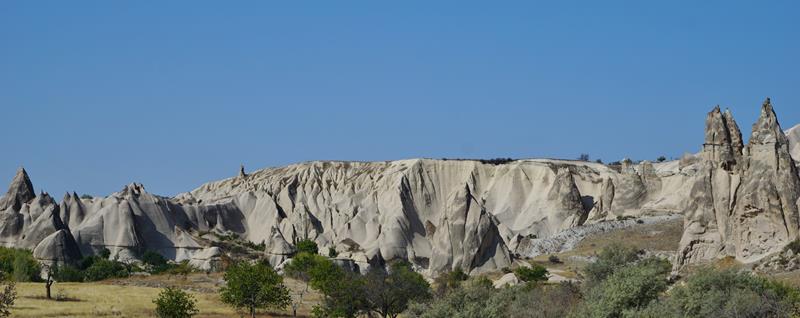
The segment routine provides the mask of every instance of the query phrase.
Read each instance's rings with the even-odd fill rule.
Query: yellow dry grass
[[[18,297],[12,310],[12,317],[73,317],[77,318],[92,317],[153,317],[155,308],[152,301],[162,289],[157,287],[148,287],[149,283],[159,281],[165,286],[205,288],[205,283],[192,283],[192,276],[188,279],[164,276],[147,277],[91,283],[56,283],[51,291],[54,298],[60,292],[69,299],[65,301],[49,300],[45,298],[45,288],[43,283],[17,283]],[[216,292],[199,292],[188,290],[196,298],[200,318],[239,317],[239,314],[221,302]],[[298,316],[307,317],[313,304],[319,301],[319,295],[313,292],[305,297],[305,303],[298,312]],[[263,313],[258,317],[291,317],[290,311]],[[292,290],[300,288],[302,283],[287,279],[285,283]]]

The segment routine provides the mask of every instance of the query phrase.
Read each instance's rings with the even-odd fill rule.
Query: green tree
[[[156,306],[156,316],[163,318],[189,318],[195,315],[199,312],[196,306],[196,301],[193,296],[179,289],[167,287],[161,291],[157,297],[152,301]]]
[[[400,261],[394,264],[387,271],[381,268],[371,270],[365,277],[364,281],[366,306],[368,311],[374,312],[383,317],[395,317],[407,309],[409,302],[413,301],[422,302],[429,300],[431,296],[430,286],[420,274],[413,271],[409,263]]]
[[[308,239],[304,239],[297,242],[296,245],[297,253],[301,253],[318,254],[318,251],[319,252],[317,243],[313,241]]]
[[[1,272],[0,275],[0,281],[4,281],[0,285],[0,317],[7,317],[11,315],[11,310],[17,297],[17,291],[16,293],[15,283],[12,281],[6,282]]]
[[[229,267],[224,274],[224,278],[226,285],[220,289],[221,300],[225,303],[240,311],[245,310],[249,313],[251,317],[255,317],[256,310],[269,308],[280,309],[284,309],[291,303],[291,299],[288,288],[283,283],[283,278],[279,275],[270,267],[262,263],[251,264],[247,262],[238,262]]]
[[[285,265],[284,270],[287,276],[304,282],[304,288],[298,292],[292,303],[293,316],[296,316],[298,307],[303,303],[305,294],[308,292],[310,286],[311,274],[311,269],[321,263],[330,261],[319,255],[310,254],[303,252],[295,255],[289,263]]]
[[[326,262],[322,270],[316,272],[316,275],[312,275],[312,286],[319,286],[318,290],[322,292],[324,296],[321,304],[314,307],[313,311],[314,317],[338,317],[351,318],[365,312],[366,304],[365,295],[364,280],[363,276],[353,273],[347,272],[335,265],[329,267]],[[320,273],[327,273],[332,275],[321,279]]]
[[[33,257],[31,252],[26,250],[16,250],[14,254],[13,271],[12,275],[14,280],[18,282],[24,282],[39,281],[40,277],[41,267],[38,261]]]
[[[537,264],[533,264],[529,267],[521,266],[514,270],[517,277],[521,280],[525,282],[534,282],[547,281],[549,273],[546,268]]]

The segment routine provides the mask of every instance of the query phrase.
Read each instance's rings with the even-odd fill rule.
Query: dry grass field
[[[137,277],[121,280],[115,280],[93,283],[57,283],[53,286],[52,293],[54,297],[60,293],[67,299],[60,301],[45,299],[45,288],[43,283],[21,283],[17,285],[18,298],[12,311],[12,317],[153,317],[155,307],[152,301],[165,286],[183,287],[196,298],[199,313],[196,317],[210,318],[223,317],[239,317],[238,313],[219,301],[217,292],[219,275],[193,274],[186,278],[165,276]],[[311,293],[305,297],[305,303],[298,312],[298,316],[307,317],[313,305],[319,301],[319,294]],[[262,313],[259,317],[291,317],[291,311]],[[303,285],[299,282],[287,279],[285,283],[291,290],[299,290]]]

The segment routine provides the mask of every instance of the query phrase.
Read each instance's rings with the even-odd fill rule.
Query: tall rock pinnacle
[[[790,155],[788,139],[779,124],[769,98],[762,105],[760,117],[754,125],[748,146],[745,150],[745,166],[742,172],[741,183],[737,192],[733,215],[734,237],[737,242],[736,257],[748,261],[779,250],[798,237],[798,228],[800,228],[800,213],[797,203],[800,196],[800,181],[795,164]]]
[[[770,100],[766,99],[762,105],[760,117],[753,126],[749,144],[741,149],[741,135],[729,113],[721,114],[718,107],[708,114],[703,153],[704,163],[699,175],[693,184],[689,204],[685,212],[685,226],[677,261],[678,266],[698,261],[709,260],[726,256],[734,256],[737,260],[748,263],[757,261],[764,257],[781,250],[800,235],[800,177],[789,150],[789,141],[779,124]]]
[[[729,110],[724,113],[721,112],[718,105],[708,114],[706,121],[705,140],[703,147],[703,157],[726,170],[733,170],[741,159],[743,146],[741,133],[738,126]]]
[[[27,173],[24,168],[20,167],[17,172],[10,185],[7,192],[0,200],[0,210],[4,210],[15,203],[15,201],[19,203],[27,203],[36,197],[32,184]]]

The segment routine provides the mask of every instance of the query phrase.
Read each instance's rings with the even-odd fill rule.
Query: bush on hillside
[[[319,252],[317,243],[313,241],[308,239],[304,239],[297,242],[296,245],[297,253],[301,253],[318,254],[318,251]]]
[[[796,317],[800,312],[800,293],[797,289],[769,279],[755,276],[746,272],[737,272],[733,270],[718,270],[711,268],[702,268],[687,278],[684,284],[677,285],[662,299],[634,313],[635,316],[644,317],[782,317]]]
[[[514,272],[518,279],[524,282],[534,282],[547,281],[549,274],[548,270],[544,267],[537,264],[533,264],[529,267],[522,266],[515,269]]]

